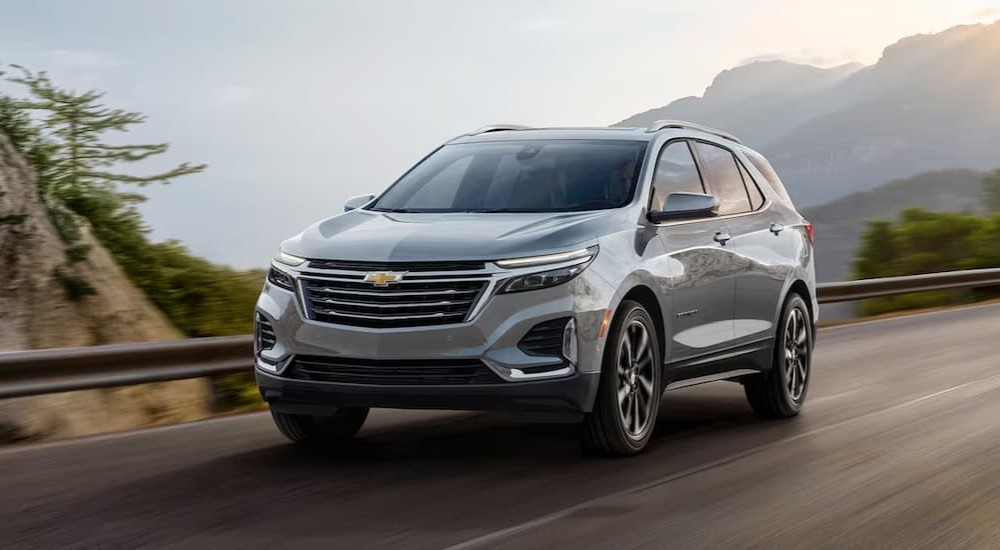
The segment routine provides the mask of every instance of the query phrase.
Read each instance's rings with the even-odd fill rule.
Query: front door
[[[673,306],[664,320],[667,327],[667,362],[676,364],[694,361],[703,356],[707,357],[730,346],[734,337],[733,321],[734,317],[735,272],[740,262],[730,243],[729,229],[724,220],[708,216],[702,219],[685,220],[657,224],[657,233],[668,259],[665,283],[671,295]],[[656,163],[650,207],[650,211],[662,211],[667,195],[673,192],[705,193],[706,190],[688,140],[676,140],[668,143],[662,148]]]

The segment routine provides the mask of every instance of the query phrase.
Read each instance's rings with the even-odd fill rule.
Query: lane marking
[[[502,529],[447,547],[446,550],[465,550],[496,542],[520,533],[551,523],[610,500],[642,492],[725,465],[732,463],[786,444],[862,421],[910,407],[962,389],[993,381],[993,388],[1000,388],[1000,374],[989,377],[957,385],[912,399],[889,407],[868,413],[755,447],[745,451],[641,484],[612,493],[593,498],[526,522]]]

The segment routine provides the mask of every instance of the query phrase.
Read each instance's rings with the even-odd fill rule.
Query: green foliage
[[[1000,266],[1000,213],[984,218],[964,213],[935,213],[917,209],[910,209],[903,212],[898,223],[872,222],[863,236],[855,263],[855,276],[860,279],[909,275]],[[959,301],[968,301],[990,296],[990,292],[974,291],[938,291],[871,300],[862,303],[862,311],[869,315],[904,309],[939,306]]]
[[[0,215],[0,226],[5,225],[17,225],[21,223],[28,217],[24,214],[12,214],[10,215]]]
[[[111,145],[104,140],[109,132],[123,132],[146,119],[142,114],[110,108],[99,103],[103,95],[94,91],[80,93],[56,87],[45,73],[35,73],[17,65],[20,75],[9,80],[26,86],[30,98],[20,100],[0,95],[0,131],[8,136],[17,149],[23,153],[39,174],[39,191],[60,238],[67,244],[66,253],[70,264],[85,260],[90,247],[78,242],[82,234],[76,220],[85,219],[98,241],[109,251],[132,281],[188,336],[218,336],[250,333],[253,305],[263,280],[262,271],[238,271],[195,257],[177,242],[153,243],[148,238],[149,230],[135,206],[144,197],[118,189],[120,184],[167,183],[176,178],[204,170],[205,166],[185,163],[165,172],[142,176],[121,173],[117,168],[167,152],[167,144]],[[67,286],[80,289],[68,267],[63,266],[57,275]]]
[[[91,285],[68,269],[64,266],[59,266],[54,269],[53,274],[66,290],[67,296],[70,300],[77,301],[87,296],[96,294],[96,290]]]
[[[91,249],[91,246],[86,244],[76,244],[66,248],[65,252],[69,263],[78,263],[84,261],[87,257]]]
[[[31,95],[30,99],[18,102],[18,108],[42,112],[42,124],[51,143],[55,144],[58,161],[55,167],[58,172],[53,180],[57,186],[81,189],[98,188],[112,189],[114,183],[132,183],[142,185],[156,182],[167,183],[176,178],[203,171],[207,166],[185,163],[165,172],[143,176],[137,176],[109,170],[122,164],[141,161],[166,152],[168,144],[112,145],[103,140],[108,132],[127,132],[131,126],[145,122],[145,117],[139,113],[108,108],[99,103],[104,94],[93,91],[81,93],[56,87],[44,72],[35,73],[16,65],[22,76],[9,79],[25,86]]]
[[[178,177],[203,171],[206,165],[181,164],[169,171],[141,176],[120,172],[121,167],[167,152],[167,144],[122,145],[106,143],[108,133],[127,132],[130,127],[145,121],[143,114],[109,108],[101,104],[102,94],[92,91],[80,93],[59,88],[44,74],[18,67],[20,75],[9,80],[26,86],[28,99],[14,99],[0,95],[0,133],[6,134],[37,172],[39,194],[62,241],[66,244],[67,263],[53,271],[71,299],[78,300],[96,291],[73,271],[72,265],[85,260],[91,248],[79,242],[82,234],[78,220],[86,220],[94,237],[110,252],[127,276],[186,336],[193,337],[247,334],[252,331],[252,310],[265,275],[260,271],[239,271],[195,257],[176,241],[151,243],[148,229],[136,207],[145,197],[119,189],[122,184],[168,183]],[[259,399],[249,376],[228,376],[217,381],[219,403],[228,408],[259,405]]]
[[[37,138],[37,130],[32,123],[29,112],[19,107],[13,98],[0,95],[0,133],[4,134],[18,150],[24,151]]]
[[[13,66],[20,70],[20,76],[8,80],[26,86],[30,98],[19,100],[5,98],[0,105],[0,130],[12,137],[15,147],[22,151],[38,172],[40,195],[61,238],[67,245],[76,242],[80,237],[73,212],[79,213],[68,203],[91,194],[102,193],[115,199],[104,204],[117,209],[127,208],[142,198],[138,195],[122,193],[116,188],[119,183],[144,185],[154,182],[168,183],[172,179],[204,170],[205,165],[182,164],[168,171],[139,177],[114,170],[122,165],[141,161],[166,152],[167,144],[114,145],[104,142],[108,132],[127,132],[131,126],[144,122],[145,117],[138,113],[108,108],[100,103],[103,94],[93,91],[80,93],[55,86],[44,72],[34,73],[24,67]],[[40,115],[37,124],[31,119],[32,111]]]
[[[983,203],[987,212],[1000,212],[1000,169],[987,176],[983,184]]]

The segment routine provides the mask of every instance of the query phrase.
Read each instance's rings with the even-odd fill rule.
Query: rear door
[[[785,231],[781,208],[771,208],[759,186],[737,154],[716,144],[698,143],[697,151],[706,164],[716,166],[716,176],[711,179],[714,192],[719,195],[723,205],[719,214],[726,216],[735,252],[740,256],[742,265],[735,277],[734,332],[734,345],[749,345],[771,338],[774,333],[773,322],[785,284],[791,271],[788,242],[792,229]]]

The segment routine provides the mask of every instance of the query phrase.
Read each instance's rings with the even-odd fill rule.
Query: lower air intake
[[[286,376],[297,379],[330,382],[375,385],[439,386],[446,385],[477,385],[502,383],[504,381],[479,360],[378,360],[315,356],[296,356],[289,367]]]
[[[570,318],[562,318],[541,323],[533,327],[519,342],[518,347],[528,355],[539,356],[550,356],[559,357],[562,353],[564,330]]]
[[[272,325],[259,313],[255,317],[255,321],[254,334],[258,350],[268,350],[273,348],[276,343],[276,335]]]

